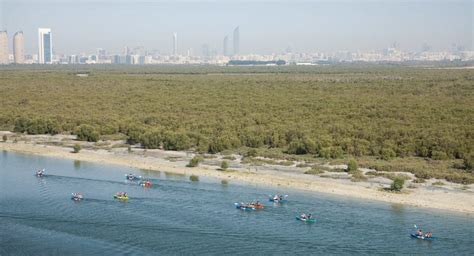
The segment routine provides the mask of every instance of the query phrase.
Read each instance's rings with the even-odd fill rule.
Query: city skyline
[[[175,32],[180,35],[179,46],[182,55],[189,49],[195,51],[205,44],[219,52],[223,52],[222,38],[229,34],[229,29],[239,26],[241,39],[239,53],[244,54],[266,54],[284,52],[288,47],[297,52],[314,52],[370,50],[380,50],[397,41],[400,48],[406,51],[416,51],[421,49],[424,43],[434,50],[444,50],[451,49],[453,44],[462,46],[468,50],[472,49],[472,3],[468,1],[438,1],[431,3],[424,1],[407,2],[387,1],[376,3],[369,1],[359,1],[355,3],[344,1],[336,1],[332,3],[325,1],[276,1],[271,4],[228,1],[224,3],[212,3],[208,1],[180,1],[176,3],[168,1],[136,1],[132,3],[119,2],[114,6],[103,0],[90,0],[83,4],[48,0],[34,2],[30,1],[11,1],[7,0],[0,3],[2,14],[0,21],[0,30],[17,31],[25,31],[25,52],[33,53],[37,46],[30,40],[37,27],[48,27],[54,30],[58,40],[54,51],[69,54],[83,52],[98,48],[105,48],[117,53],[125,45],[140,46],[167,54],[173,53],[173,46],[169,42],[169,35]],[[46,9],[42,3],[50,3]],[[53,16],[47,14],[54,11]],[[25,19],[17,19],[20,15]]]

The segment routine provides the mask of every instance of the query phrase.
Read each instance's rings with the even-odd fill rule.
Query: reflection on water
[[[74,167],[76,170],[80,169],[81,165],[81,161],[79,160],[74,160],[73,163],[74,163]]]

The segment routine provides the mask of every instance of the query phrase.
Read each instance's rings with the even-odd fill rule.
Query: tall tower
[[[52,38],[51,29],[49,28],[39,28],[38,31],[39,38],[39,42],[38,46],[39,50],[38,60],[39,64],[51,64],[52,62]]]
[[[8,42],[8,38],[7,31],[0,31],[0,64],[9,64],[9,55]]]
[[[24,36],[22,31],[17,31],[19,32],[16,32],[13,38],[13,44],[14,62],[17,64],[23,64],[24,62]]]
[[[226,36],[224,37],[223,46],[223,54],[224,56],[228,56],[229,54],[229,40],[228,36]]]
[[[233,34],[233,51],[234,55],[238,55],[240,52],[240,37],[239,26],[238,26],[234,29]]]
[[[175,33],[177,32],[173,33],[173,55],[176,56],[178,55],[178,44],[177,33]]]

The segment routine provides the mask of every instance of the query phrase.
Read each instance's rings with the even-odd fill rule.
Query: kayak
[[[139,185],[143,187],[151,187],[152,185],[153,184],[149,181],[145,181],[147,182],[140,182],[140,184]]]
[[[282,199],[275,199],[275,195],[269,195],[269,200],[270,202],[281,203],[286,203],[287,201],[286,199],[287,195],[281,196],[278,196],[278,198],[280,198],[281,197]]]
[[[256,208],[255,207],[251,205],[247,205],[238,203],[235,203],[236,208],[241,210],[248,211],[256,210]]]
[[[428,241],[432,241],[436,239],[435,237],[427,237],[414,234],[411,234],[411,237],[414,238],[415,238]]]
[[[127,200],[130,198],[127,196],[122,196],[114,195],[115,200],[116,199],[123,200]]]
[[[132,174],[129,174],[125,175],[127,180],[133,181],[134,180],[139,180],[143,177],[141,176],[137,176]]]
[[[71,199],[75,201],[79,201],[84,199],[83,198],[82,194],[72,193],[72,195]]]
[[[255,204],[251,206],[255,207],[253,208],[260,209],[264,209],[264,205],[260,204],[256,205],[258,204]]]
[[[296,220],[302,221],[303,222],[312,223],[316,222],[316,219],[313,218],[309,219],[302,219],[301,217],[297,216],[296,215]]]

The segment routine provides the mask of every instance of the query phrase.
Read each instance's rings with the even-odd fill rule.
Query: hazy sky
[[[50,27],[53,33],[53,45],[56,52],[69,54],[85,52],[95,52],[95,48],[103,48],[113,53],[120,53],[125,46],[143,46],[148,49],[157,49],[164,54],[172,51],[172,32],[178,32],[179,52],[184,54],[188,48],[192,48],[196,54],[200,53],[204,43],[221,53],[224,36],[229,35],[232,42],[232,30],[240,25],[241,53],[263,53],[282,52],[289,46],[296,52],[314,52],[344,50],[380,50],[396,42],[403,50],[419,50],[424,42],[436,50],[450,49],[453,44],[463,45],[467,49],[473,49],[474,0],[395,1],[389,0],[372,1],[364,0],[309,1],[297,0],[276,1],[198,0],[66,0],[0,0],[0,29],[8,29],[10,40],[16,30],[23,30],[26,38],[26,52],[37,53],[37,28],[42,27]]]

